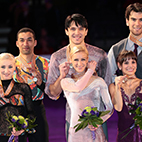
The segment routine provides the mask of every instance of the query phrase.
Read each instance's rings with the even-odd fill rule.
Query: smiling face
[[[23,33],[19,33],[18,38],[16,42],[17,47],[18,47],[21,54],[25,55],[29,55],[34,53],[34,48],[37,44],[37,42],[34,38],[32,33],[30,32],[21,32]]]
[[[142,35],[142,13],[141,12],[137,12],[131,11],[129,18],[129,19],[130,20],[126,19],[126,25],[129,26],[130,33],[138,38]]]
[[[78,52],[72,55],[71,60],[72,65],[74,69],[75,69],[77,73],[81,73],[84,72],[87,66],[88,61],[88,57],[86,53],[82,51],[80,52]]]
[[[79,25],[77,27],[74,21],[70,24],[72,25],[67,29],[69,30],[65,30],[66,34],[69,38],[70,44],[74,46],[75,45],[84,44],[84,40],[86,35],[87,35],[88,30],[85,28]]]
[[[0,62],[0,74],[1,80],[6,80],[14,78],[13,77],[13,73],[15,69],[15,60],[13,59],[14,60],[8,59],[2,59]]]
[[[135,60],[131,58],[127,58],[122,64],[121,66],[118,62],[118,67],[121,68],[121,69],[123,73],[123,75],[126,75],[131,76],[135,75],[135,73],[137,69],[137,64],[136,60]]]

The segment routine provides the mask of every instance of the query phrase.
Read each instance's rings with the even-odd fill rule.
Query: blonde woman
[[[102,127],[103,126],[98,126],[98,128],[94,128],[94,129],[96,136],[95,140],[92,139],[91,131],[88,127],[75,133],[75,129],[73,128],[78,122],[79,115],[80,115],[83,109],[87,106],[93,106],[97,107],[99,111],[110,110],[110,112],[113,108],[111,101],[110,95],[109,95],[107,86],[105,82],[102,78],[98,77],[95,71],[96,66],[96,62],[92,61],[88,62],[88,52],[86,48],[86,47],[79,45],[68,49],[67,52],[68,62],[66,63],[71,63],[72,68],[74,68],[74,72],[71,77],[72,78],[65,78],[61,80],[61,85],[64,91],[65,96],[68,102],[69,106],[71,110],[70,124],[69,133],[69,137],[68,141],[71,142],[84,142],[82,141],[89,142],[94,142],[92,141],[99,142],[103,142],[107,141],[104,134]],[[104,122],[110,117],[110,113],[102,118]]]
[[[31,90],[29,86],[27,84],[23,83],[18,83],[13,80],[13,75],[15,68],[15,60],[14,56],[8,53],[1,53],[0,56],[0,142],[7,142],[11,134],[11,130],[14,136],[19,136],[19,142],[27,142],[26,135],[24,132],[24,130],[18,131],[13,130],[8,128],[10,124],[9,123],[6,119],[6,113],[8,113],[8,111],[12,114],[17,115],[15,116],[21,115],[25,117],[27,117],[28,113],[31,117],[34,117],[34,113],[33,109],[32,100]]]

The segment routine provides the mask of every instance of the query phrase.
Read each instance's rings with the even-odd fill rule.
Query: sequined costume
[[[136,101],[137,96],[139,96],[142,100],[142,93],[138,93],[141,91],[142,83],[142,81],[141,81],[139,86],[136,89],[134,94],[129,98],[129,97],[125,92],[123,88],[121,88],[121,92],[123,99],[123,107],[121,112],[118,112],[117,110],[118,118],[118,127],[117,138],[117,142],[142,142],[142,138],[141,133],[142,133],[140,129],[138,127],[131,131],[128,135],[128,136],[123,139],[121,139],[123,136],[127,134],[127,133],[131,130],[127,128],[129,128],[134,124],[134,119],[133,121],[134,114],[130,114],[129,112],[130,108],[129,108],[128,104],[132,104],[131,103]],[[126,130],[127,129],[128,129],[128,130],[124,132],[124,130]]]
[[[47,80],[48,71],[49,65],[49,60],[40,56],[37,56],[35,60],[35,69],[41,74],[42,78],[42,83],[39,87],[33,79],[32,74],[29,70],[28,68],[22,68],[22,64],[23,64],[16,56],[16,73],[14,76],[15,81],[19,82],[23,82],[27,83],[30,87],[32,91],[32,98],[34,106],[34,108],[36,115],[36,122],[38,125],[36,128],[36,133],[32,134],[31,134],[27,137],[29,138],[29,142],[47,142],[49,141],[48,136],[49,131],[48,130],[48,125],[46,117],[46,114],[43,102],[44,97],[44,93],[45,83]],[[32,63],[30,61],[29,65],[30,67]]]
[[[21,116],[27,117],[28,113],[33,119],[34,115],[34,112],[32,100],[32,96],[30,87],[27,84],[23,83],[19,83],[15,82],[13,87],[11,91],[8,95],[4,97],[0,97],[0,142],[4,142],[8,141],[8,139],[11,134],[11,129],[7,128],[9,127],[9,123],[6,119],[6,114],[9,110],[10,113],[18,116],[19,115],[23,115]],[[2,80],[2,83],[4,91],[6,90],[11,81],[12,80]],[[23,141],[23,140],[21,141],[19,138],[19,142],[24,142]]]

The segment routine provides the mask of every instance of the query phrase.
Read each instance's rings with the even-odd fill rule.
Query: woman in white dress
[[[77,132],[76,133],[74,127],[78,122],[79,116],[77,115],[81,115],[82,110],[87,106],[91,106],[96,107],[99,111],[103,111],[110,110],[110,113],[102,117],[104,123],[111,115],[111,113],[113,109],[113,107],[110,96],[108,92],[108,88],[105,82],[102,78],[98,77],[95,71],[96,66],[96,62],[92,61],[88,62],[88,52],[86,48],[80,45],[71,48],[67,51],[67,55],[68,59],[67,64],[70,63],[74,69],[74,73],[72,74],[71,78],[65,78],[61,80],[61,85],[64,91],[65,96],[68,102],[69,106],[71,110],[70,126],[69,133],[69,137],[68,141],[71,142],[105,142],[107,141],[104,134],[102,127],[103,126],[99,126],[96,128],[92,128],[95,132],[96,137],[94,141],[93,139],[91,130],[87,126],[86,128],[82,130],[82,129]]]

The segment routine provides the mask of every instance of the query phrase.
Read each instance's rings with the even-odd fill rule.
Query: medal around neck
[[[33,79],[34,82],[37,82],[37,78],[35,76]]]

